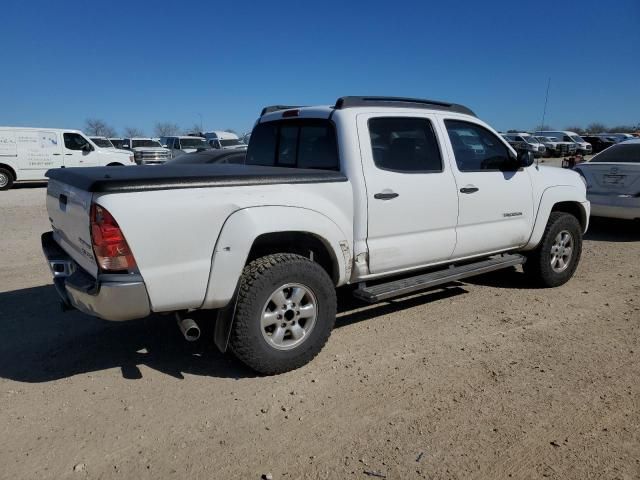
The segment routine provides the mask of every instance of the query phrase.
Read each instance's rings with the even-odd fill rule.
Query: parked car
[[[127,152],[120,152],[113,149],[100,147],[79,130],[50,129],[46,128],[0,127],[0,190],[7,190],[15,183],[21,182],[46,180],[45,174],[48,169],[62,167],[117,166],[134,165],[133,156]]]
[[[190,311],[197,310],[216,320],[214,342],[224,352],[228,346],[237,357],[259,373],[272,374],[296,369],[313,359],[327,341],[336,318],[336,288],[353,283],[355,296],[364,302],[375,303],[489,271],[521,265],[532,280],[547,288],[567,283],[577,267],[590,210],[583,181],[575,171],[543,166],[530,167],[534,162],[531,151],[517,153],[494,130],[465,106],[443,102],[389,97],[342,97],[332,106],[286,109],[266,107],[254,128],[245,165],[171,165],[130,169],[55,169],[48,172],[47,211],[55,230],[43,235],[42,245],[64,303],[91,315],[110,320],[128,320],[147,316],[151,312],[174,313],[186,339],[198,339],[199,328]],[[62,209],[61,197],[78,199]]]
[[[593,135],[583,135],[582,138],[586,141],[592,145],[592,152],[595,154],[600,152],[608,148],[616,143],[616,141],[608,139],[608,137],[604,137]]]
[[[141,165],[162,164],[171,158],[170,151],[162,146],[159,142],[150,138],[125,138],[122,145],[122,148],[132,151],[134,154],[134,158],[137,164]]]
[[[124,139],[122,138],[109,138],[108,140],[110,141],[115,148],[119,149],[123,149]]]
[[[537,136],[537,140],[545,146],[545,152],[546,156],[551,157],[559,157],[575,155],[577,151],[577,147],[575,142],[564,142],[560,141],[555,137],[551,137]]]
[[[546,151],[545,146],[535,137],[527,133],[508,133],[502,135],[516,151],[524,150],[525,151],[531,151],[535,157],[540,157],[544,155]]]
[[[211,147],[217,149],[226,149],[247,148],[246,144],[242,142],[236,134],[230,132],[220,131],[213,131],[209,132],[205,132],[204,136]]]
[[[537,131],[533,134],[536,136],[550,137],[554,137],[564,142],[570,142],[575,144],[578,153],[583,155],[587,155],[592,153],[592,146],[577,134],[575,132],[567,131]]]
[[[622,141],[630,140],[635,138],[632,134],[626,133],[601,133],[596,135],[599,137],[604,138],[611,140],[615,143],[624,142]]]
[[[586,162],[580,164],[574,169],[584,178],[587,188],[587,195],[592,207],[591,214],[595,216],[624,219],[640,219],[640,139],[632,139],[614,145],[596,155]]]
[[[245,164],[246,150],[240,149],[228,149],[224,150],[214,149],[208,149],[206,150],[198,151],[191,153],[187,153],[169,161],[166,165],[208,164]]]
[[[178,158],[186,153],[190,153],[202,150],[206,150],[212,148],[203,137],[185,136],[175,136],[173,137],[161,137],[160,142],[163,147],[167,148],[170,152],[172,159]]]

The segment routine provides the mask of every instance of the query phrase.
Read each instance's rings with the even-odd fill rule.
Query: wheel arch
[[[580,223],[583,233],[587,231],[589,223],[590,205],[585,196],[584,191],[574,186],[569,186],[562,185],[547,188],[542,194],[530,238],[523,250],[530,250],[535,249],[541,240],[548,220],[550,215],[553,211],[559,211],[568,213],[575,216]]]
[[[325,269],[337,287],[348,281],[351,274],[351,252],[350,241],[339,226],[320,212],[304,208],[280,206],[263,206],[243,209],[235,212],[225,221],[215,246],[212,258],[212,264],[204,300],[201,308],[220,308],[226,306],[233,297],[244,266],[253,259],[273,253],[295,253],[312,258]]]

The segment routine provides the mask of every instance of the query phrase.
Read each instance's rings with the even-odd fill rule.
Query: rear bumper
[[[53,238],[52,232],[43,233],[41,238],[43,251],[52,272],[55,287],[64,304],[77,309],[87,314],[107,320],[118,321],[137,319],[148,316],[151,312],[149,299],[146,287],[140,275],[126,274],[115,274],[99,275],[97,279],[93,277],[85,271],[69,256],[58,245]]]
[[[640,198],[634,197],[622,197],[614,195],[593,195],[587,195],[591,203],[591,216],[632,220],[640,218]]]

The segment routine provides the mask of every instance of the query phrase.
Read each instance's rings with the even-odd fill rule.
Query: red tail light
[[[131,270],[136,268],[136,262],[123,234],[122,233],[118,224],[109,212],[103,207],[96,204],[92,204],[90,213],[91,221],[91,234],[93,249],[99,265],[102,270],[109,271],[116,271]]]

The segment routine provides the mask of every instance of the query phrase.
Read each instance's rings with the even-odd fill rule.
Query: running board
[[[453,265],[443,269],[412,277],[405,278],[371,286],[361,286],[353,292],[354,297],[369,303],[374,303],[391,298],[406,295],[421,290],[497,270],[525,263],[526,259],[523,255],[515,254],[506,254],[476,262],[457,266]]]

